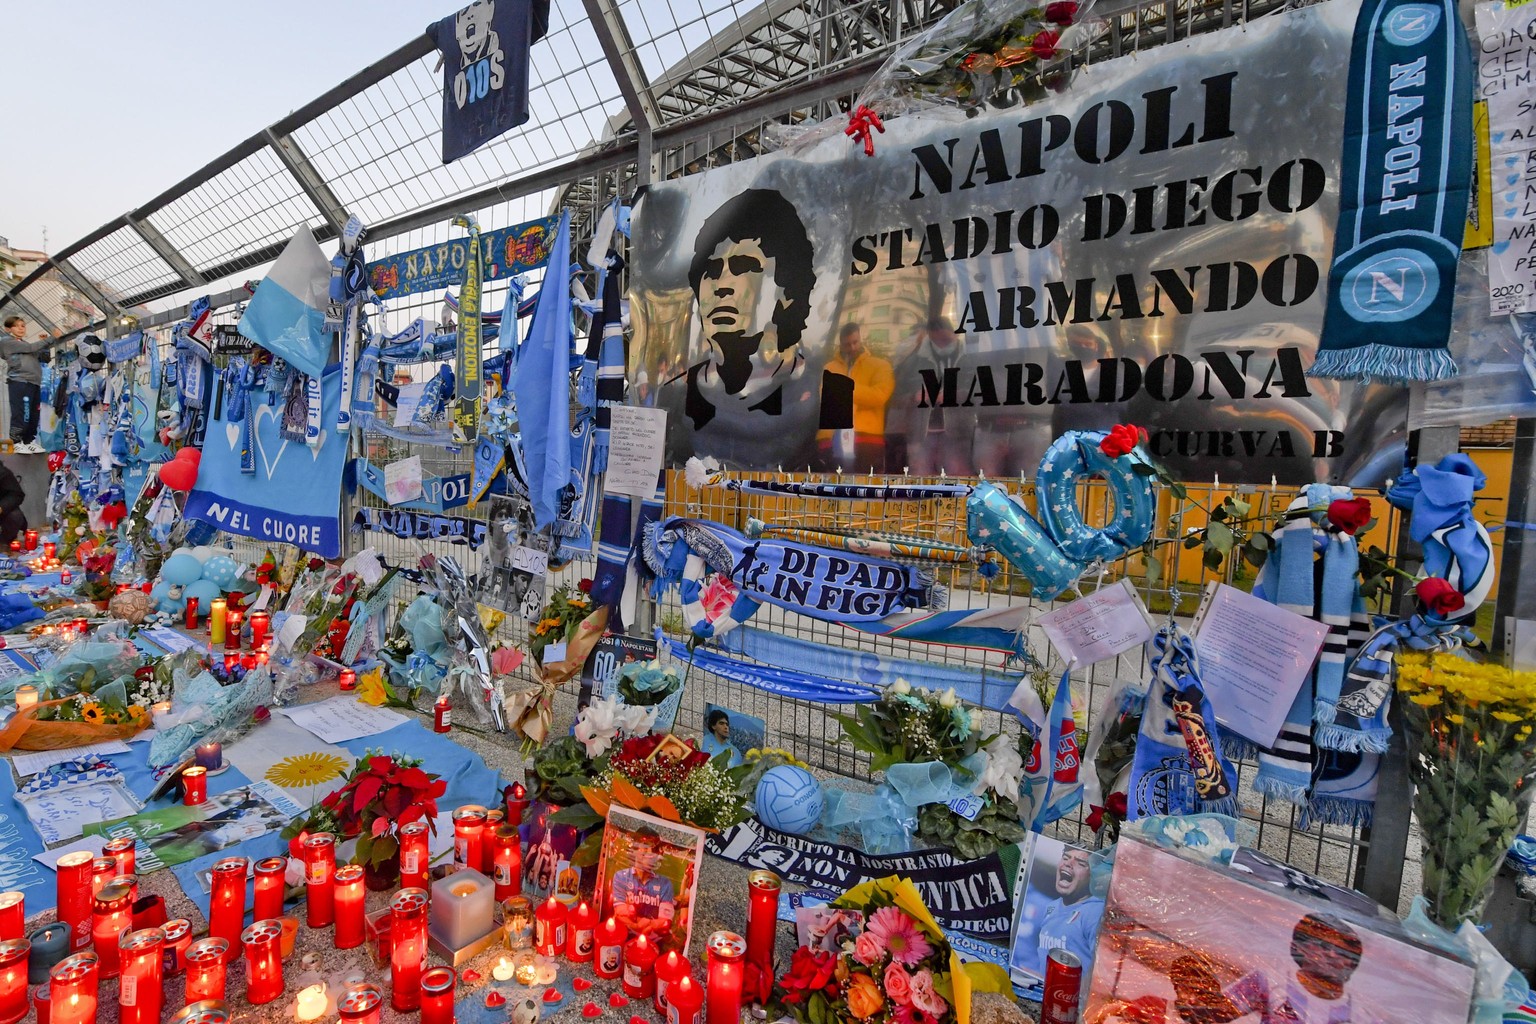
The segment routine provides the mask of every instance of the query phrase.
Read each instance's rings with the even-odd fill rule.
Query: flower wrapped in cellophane
[[[1448,929],[1481,917],[1498,871],[1520,829],[1530,794],[1529,778],[1536,769],[1536,672],[1518,672],[1500,665],[1476,661],[1463,651],[1403,654],[1398,657],[1398,684],[1410,739],[1410,773],[1416,787],[1414,809],[1421,831],[1423,851],[1423,891],[1435,921]]]

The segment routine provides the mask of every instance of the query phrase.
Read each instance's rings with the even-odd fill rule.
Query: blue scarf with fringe
[[[1164,626],[1151,641],[1152,676],[1134,755],[1128,789],[1128,821],[1151,815],[1188,815],[1206,812],[1237,816],[1237,776],[1223,752],[1217,722],[1202,683],[1193,639],[1175,624]]]

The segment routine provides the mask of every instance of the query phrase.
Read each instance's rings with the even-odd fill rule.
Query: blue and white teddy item
[[[176,615],[184,611],[189,598],[198,600],[205,613],[213,600],[224,595],[239,576],[241,567],[229,553],[208,546],[180,548],[167,558],[161,568],[160,580],[151,590],[150,595],[156,602],[158,610]]]

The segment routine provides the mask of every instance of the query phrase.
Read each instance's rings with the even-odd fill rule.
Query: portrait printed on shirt
[[[1060,948],[1081,959],[1085,974],[1091,967],[1104,906],[1103,894],[1092,891],[1089,851],[1045,835],[1032,834],[1024,869],[1019,872],[1015,901],[1016,911],[1009,967],[1014,981],[1024,986],[1043,979],[1050,950]]]
[[[616,805],[610,808],[600,856],[596,896],[601,918],[613,917],[633,935],[645,934],[661,954],[673,949],[687,953],[705,835],[704,831]]]

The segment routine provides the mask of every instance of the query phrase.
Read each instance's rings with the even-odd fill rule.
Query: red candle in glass
[[[454,993],[456,973],[452,968],[438,966],[426,971],[421,978],[421,1024],[454,1024]]]
[[[93,898],[105,884],[118,876],[116,868],[117,864],[115,859],[103,856],[94,859],[92,863],[92,894]]]
[[[355,691],[357,683],[357,673],[352,668],[342,669],[338,676],[338,681],[339,689],[344,692]]]
[[[56,919],[70,926],[72,933],[70,948],[76,952],[91,945],[92,923],[92,905],[93,855],[86,851],[75,851],[60,858],[56,864]]]
[[[98,984],[98,956],[93,952],[87,951],[69,956],[54,966],[50,972],[50,1024],[94,1024],[97,1018]]]
[[[238,652],[241,648],[241,630],[242,614],[240,610],[231,606],[226,609],[226,625],[225,650]]]
[[[26,939],[12,939],[0,942],[0,1024],[14,1024],[27,1015],[29,1008],[27,978],[31,942]]]
[[[656,982],[653,1005],[657,1013],[664,1017],[668,1014],[667,1003],[671,987],[684,977],[691,977],[691,969],[689,961],[676,949],[670,950],[657,961],[655,969]],[[702,990],[698,998],[702,1005]]]
[[[710,936],[707,945],[707,1024],[739,1024],[744,975],[746,941],[741,935],[727,931],[717,931]]]
[[[749,873],[749,898],[746,940],[747,944],[746,961],[757,966],[764,976],[772,976],[773,968],[774,942],[779,900],[782,886],[780,878],[771,871],[759,869]]]
[[[704,988],[689,975],[685,974],[669,989],[665,1019],[668,1024],[700,1024],[702,1007],[704,1000]]]
[[[624,944],[624,958],[622,986],[625,995],[633,999],[650,998],[654,996],[655,980],[654,968],[658,954],[656,946],[642,933]]]
[[[121,875],[136,874],[136,840],[129,835],[108,840],[102,847],[102,856],[113,858],[116,862],[116,874]]]
[[[184,627],[189,630],[195,630],[198,628],[199,608],[199,599],[195,597],[187,597],[184,617]]]
[[[522,857],[520,834],[516,826],[503,824],[495,832],[492,878],[495,884],[494,897],[498,903],[521,893]]]
[[[17,539],[10,542],[10,549],[13,554],[20,554],[23,550],[23,545],[21,540]]]
[[[619,978],[622,972],[622,961],[623,947],[629,933],[625,926],[618,924],[615,917],[611,916],[598,926],[595,935],[594,970],[599,978],[610,980]]]
[[[265,642],[270,630],[271,617],[270,613],[263,611],[251,612],[249,622],[251,629],[251,642],[253,648],[260,648]]]
[[[52,541],[47,541],[42,544],[44,558],[50,561],[55,559],[57,555],[57,543]]]
[[[593,958],[594,942],[594,930],[596,923],[596,914],[586,901],[581,901],[571,914],[568,923],[568,937],[565,949],[567,958],[572,962],[579,963],[591,962]]]
[[[418,821],[401,826],[399,830],[401,878],[402,888],[412,888],[425,889],[428,881],[429,857],[428,824]]]
[[[226,940],[234,955],[238,955],[242,926],[246,908],[246,880],[248,872],[248,860],[244,857],[228,857],[216,862],[211,872],[212,888],[210,903],[209,934]]]
[[[486,808],[476,805],[467,805],[454,810],[452,817],[454,828],[454,861],[459,866],[479,870],[482,864],[486,814]]]
[[[60,577],[61,577],[60,581],[62,585],[68,585],[72,584],[72,572],[66,568],[61,570]]]
[[[25,918],[24,893],[20,891],[0,892],[0,941],[6,941],[25,937]]]
[[[302,843],[306,866],[307,923],[312,929],[330,925],[334,918],[335,836],[329,833],[317,833],[309,835]]]
[[[380,1024],[382,1012],[383,996],[381,989],[376,985],[364,982],[349,984],[337,1001],[339,1020],[344,1024]]]
[[[539,904],[535,911],[535,947],[538,954],[544,956],[558,956],[564,948],[566,941],[566,930],[569,912],[565,904],[558,900],[552,893],[549,898]]]
[[[336,869],[334,877],[334,917],[335,921],[334,944],[337,949],[350,949],[361,945],[364,939],[365,898],[364,869],[361,865],[346,865]]]
[[[119,987],[120,1024],[159,1024],[163,1003],[163,952],[165,937],[161,928],[147,928],[131,932],[122,937],[120,951],[122,970]]]
[[[246,653],[241,656],[240,661],[242,668],[248,672],[255,669],[258,665],[257,655],[254,653]]]
[[[136,880],[118,876],[107,882],[93,898],[92,938],[99,960],[99,978],[117,977],[121,973],[122,965],[119,950],[120,939],[132,928],[132,905],[136,896]]]
[[[495,869],[495,858],[498,847],[497,840],[497,833],[503,822],[504,813],[499,807],[486,810],[486,821],[482,831],[482,841],[481,845],[482,863],[475,868],[488,878],[494,879]]]
[[[281,950],[282,925],[279,920],[267,919],[255,922],[241,933],[247,969],[247,1000],[253,1004],[260,1005],[276,1000],[284,992],[284,983]]]
[[[188,1004],[206,1000],[225,1001],[227,971],[230,943],[223,937],[211,936],[197,940],[190,945],[184,958],[186,977],[185,999]]]
[[[509,788],[504,800],[505,804],[506,820],[508,824],[519,826],[523,823],[523,817],[529,804],[526,787],[521,782],[514,782]]]
[[[284,899],[286,890],[286,857],[273,857],[258,861],[254,867],[254,886],[253,919],[258,920],[279,918],[283,916]]]
[[[185,958],[192,941],[192,926],[190,921],[185,919],[171,919],[160,927],[165,936],[164,957],[164,975],[169,976],[178,976],[184,973],[186,965]]]
[[[39,540],[39,536],[38,531],[29,529],[24,532],[25,548],[28,551],[33,551],[37,549]]]
[[[46,981],[37,987],[34,991],[32,1004],[37,1024],[50,1024],[51,1016],[51,991],[50,984]]]
[[[193,807],[202,805],[207,800],[207,770],[199,766],[193,766],[183,770],[181,777],[183,789],[183,802],[185,806]]]
[[[232,672],[234,668],[240,664],[240,655],[237,653],[226,653],[224,660],[224,668],[226,673]]]
[[[391,1004],[397,1011],[410,1012],[419,1008],[421,1001],[421,979],[427,955],[427,911],[429,896],[424,889],[410,888],[399,891],[391,902],[391,968]]]

